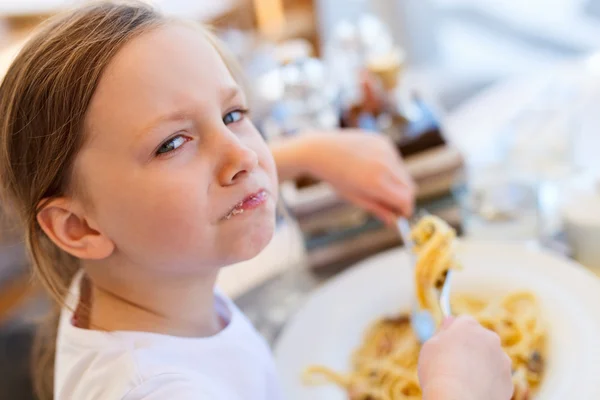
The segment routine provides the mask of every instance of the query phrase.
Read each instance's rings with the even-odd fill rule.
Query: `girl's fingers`
[[[390,179],[381,182],[371,195],[372,199],[388,209],[391,212],[395,215],[401,215],[408,216],[412,215],[414,207],[414,193],[410,188],[396,183]]]
[[[455,317],[448,317],[446,318],[445,318],[441,325],[440,330],[441,331],[448,329],[452,324],[455,320]]]
[[[392,211],[386,206],[381,204],[375,200],[368,197],[357,194],[343,194],[344,198],[358,206],[370,212],[376,216],[380,220],[388,225],[394,225],[396,218],[396,214]]]

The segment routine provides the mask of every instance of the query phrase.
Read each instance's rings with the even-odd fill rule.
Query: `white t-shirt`
[[[68,308],[63,309],[59,326],[55,367],[55,400],[237,400],[277,400],[282,398],[273,361],[268,346],[237,307],[230,300],[219,294],[215,294],[221,317],[230,322],[219,334],[206,338],[184,338],[144,332],[104,332],[77,328],[71,323],[74,310],[79,300],[80,276],[74,280],[67,303]]]

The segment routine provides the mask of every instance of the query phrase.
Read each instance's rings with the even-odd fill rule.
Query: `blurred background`
[[[419,186],[419,206],[450,221],[463,234],[491,240],[519,240],[552,249],[600,271],[600,253],[593,244],[600,239],[600,197],[598,193],[600,118],[600,0],[248,0],[156,0],[152,2],[167,13],[210,24],[239,59],[249,78],[255,122],[267,140],[275,141],[313,129],[328,130],[355,127],[387,134],[393,139]],[[257,260],[225,270],[219,284],[234,297],[269,341],[273,341],[292,310],[307,292],[357,260],[399,244],[397,234],[362,211],[340,201],[328,186],[309,177],[283,184],[280,228],[272,244]],[[44,314],[48,303],[38,288],[30,284],[28,264],[19,232],[6,223],[0,230],[0,399],[32,399],[27,364],[34,323]],[[0,79],[36,25],[48,17],[86,0],[0,0]]]

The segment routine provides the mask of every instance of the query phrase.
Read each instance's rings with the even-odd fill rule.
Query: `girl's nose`
[[[219,183],[223,186],[230,186],[240,182],[258,166],[258,157],[255,151],[246,145],[235,136],[229,133],[227,139],[223,144],[221,149],[222,153],[222,157],[218,171],[218,177]]]

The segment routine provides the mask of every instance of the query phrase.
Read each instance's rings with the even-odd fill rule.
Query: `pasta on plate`
[[[380,318],[367,328],[362,342],[352,355],[349,372],[337,372],[325,366],[315,365],[307,368],[304,375],[306,383],[311,385],[334,384],[343,389],[350,400],[418,400],[422,398],[417,375],[417,369],[420,344],[411,327],[410,314],[405,312],[393,317]],[[500,335],[503,348],[512,360],[515,389],[513,400],[530,400],[543,377],[545,362],[545,351],[546,330],[540,318],[539,306],[534,294],[521,290],[490,301],[463,294],[452,297],[452,312],[457,315],[466,314],[473,316],[484,326]],[[441,219],[433,216],[426,216],[417,223],[412,232],[416,255],[415,278],[415,289],[417,306],[431,311],[437,322],[441,323],[442,317],[435,291],[442,286],[449,269],[461,269],[455,254],[455,231]]]

